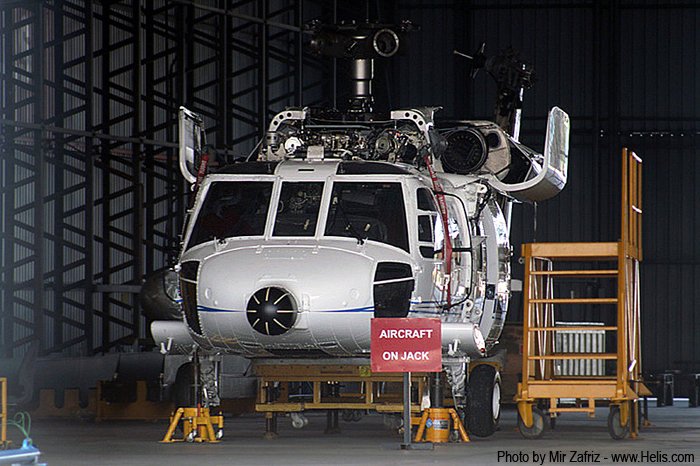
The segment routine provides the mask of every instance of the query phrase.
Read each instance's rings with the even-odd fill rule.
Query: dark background
[[[369,19],[390,22],[409,19],[423,28],[410,36],[410,49],[402,56],[377,66],[375,88],[379,107],[443,105],[443,116],[491,119],[496,87],[484,72],[470,81],[468,61],[453,55],[454,48],[470,54],[484,41],[489,55],[511,46],[536,67],[537,83],[525,96],[522,140],[537,149],[543,146],[546,111],[555,104],[571,114],[572,128],[568,186],[559,196],[538,206],[536,234],[533,205],[514,209],[513,243],[517,255],[522,241],[616,241],[619,236],[620,150],[627,145],[644,159],[644,261],[642,267],[643,358],[646,370],[700,369],[700,321],[694,308],[700,284],[700,249],[695,237],[700,219],[696,207],[700,192],[696,184],[700,111],[698,33],[700,3],[679,1],[384,1],[226,0],[88,1],[84,0],[14,1],[0,1],[1,207],[3,212],[0,245],[2,356],[19,357],[33,340],[39,342],[41,354],[85,355],[137,347],[148,331],[135,297],[143,276],[174,261],[186,196],[176,165],[176,109],[183,104],[204,115],[209,137],[221,162],[249,154],[259,139],[269,118],[286,106],[341,102],[342,65],[308,54],[300,27],[309,20]],[[508,320],[518,321],[523,314],[517,295]],[[521,266],[514,262],[516,278],[522,274]]]

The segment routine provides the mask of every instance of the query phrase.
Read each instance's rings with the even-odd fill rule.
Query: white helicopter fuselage
[[[488,355],[501,334],[510,295],[509,211],[514,201],[543,201],[556,195],[567,183],[569,116],[555,106],[549,114],[544,154],[538,154],[517,142],[493,123],[469,120],[438,131],[433,125],[434,108],[392,110],[390,120],[366,123],[318,120],[306,109],[286,110],[273,118],[256,161],[234,164],[202,177],[195,164],[203,142],[200,117],[182,108],[180,124],[180,169],[187,181],[198,187],[195,202],[187,217],[179,262],[176,267],[183,320],[155,319],[150,328],[162,351],[189,352],[193,345],[213,353],[231,353],[249,357],[367,357],[370,352],[370,324],[372,317],[433,317],[441,320],[443,355],[461,360]]]
[[[506,221],[497,202],[485,194],[488,188],[479,177],[439,173],[449,213],[449,234],[453,250],[451,276],[445,276],[445,263],[441,254],[444,233],[430,178],[410,166],[385,162],[292,159],[273,163],[248,162],[206,177],[200,187],[185,233],[183,250],[178,266],[185,324],[196,343],[204,348],[255,357],[368,356],[370,351],[370,321],[372,317],[433,317],[442,320],[442,342],[445,355],[477,357],[486,355],[500,335],[510,293],[510,247]]]

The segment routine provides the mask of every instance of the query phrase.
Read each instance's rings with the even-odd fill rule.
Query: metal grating
[[[535,63],[541,80],[525,99],[523,141],[539,148],[547,106],[559,103],[571,113],[573,125],[569,187],[558,197],[537,207],[525,206],[514,211],[513,242],[562,239],[582,241],[616,240],[618,149],[626,144],[644,154],[651,176],[645,177],[646,211],[654,220],[643,225],[648,247],[642,271],[645,369],[698,370],[700,362],[700,322],[694,311],[700,275],[697,235],[700,217],[693,205],[700,202],[698,148],[700,82],[697,78],[700,5],[692,2],[566,0],[550,2],[469,0],[443,3],[424,0],[355,3],[318,0],[175,0],[90,2],[86,0],[0,1],[0,162],[2,223],[0,242],[0,300],[2,319],[0,353],[17,356],[31,339],[41,339],[44,351],[103,352],[144,332],[133,320],[131,289],[143,274],[166,263],[176,244],[185,203],[182,187],[173,176],[174,108],[185,102],[204,114],[222,159],[247,155],[260,137],[262,113],[273,113],[288,104],[334,103],[337,64],[299,53],[302,37],[295,29],[307,20],[376,17],[386,22],[408,18],[424,28],[410,37],[413,48],[386,71],[378,67],[376,88],[391,105],[446,105],[444,115],[491,117],[493,88],[484,74],[469,82],[467,63],[450,55],[453,49],[471,52],[484,40],[490,53],[512,45]],[[520,319],[517,294],[509,318]],[[109,69],[105,75],[102,58],[108,57]],[[112,265],[103,269],[105,251]],[[115,332],[103,339],[103,328]],[[259,51],[266,42],[268,58]],[[142,249],[136,259],[133,244]]]
[[[557,330],[555,333],[555,353],[605,353],[605,330]],[[556,360],[554,366],[554,371],[556,376],[605,376],[605,368],[603,360],[586,359],[577,359],[575,360]],[[556,322],[556,326],[603,326],[605,323]]]
[[[218,162],[248,155],[261,136],[267,116],[289,106],[320,99],[325,69],[313,58],[303,55],[301,27],[303,22],[333,6],[311,4],[304,10],[298,0],[212,0],[192,2],[175,0],[92,2],[85,0],[33,1],[0,3],[0,43],[3,59],[0,79],[1,203],[3,215],[0,245],[2,356],[20,356],[31,341],[39,340],[42,353],[93,354],[125,345],[137,346],[146,329],[135,294],[145,274],[174,261],[187,199],[176,164],[176,120],[178,107],[183,104],[206,116],[210,140],[218,149]],[[312,78],[302,86],[302,67]]]

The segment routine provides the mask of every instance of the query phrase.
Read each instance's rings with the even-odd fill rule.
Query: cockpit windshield
[[[273,187],[273,182],[238,181],[240,182],[215,182],[210,185],[204,202],[201,208],[188,243],[188,248],[218,238],[223,238],[247,236],[263,236]]]
[[[325,236],[353,237],[361,241],[368,239],[392,245],[408,252],[409,249],[405,209],[401,183],[377,182],[360,183],[356,182],[334,182],[325,229]]]
[[[320,182],[283,182],[278,204],[273,236],[314,236],[319,212],[324,183]]]
[[[311,237],[315,236],[322,204],[327,205],[328,213],[325,224],[321,228],[324,236],[356,238],[360,243],[369,240],[385,243],[409,252],[408,231],[402,185],[397,182],[334,182],[330,199],[323,201],[324,181],[305,182],[283,181],[278,191],[273,189],[274,181],[215,181],[209,185],[202,205],[199,210],[187,244],[188,248],[216,239],[256,236],[264,236],[268,215],[273,217],[272,237]]]

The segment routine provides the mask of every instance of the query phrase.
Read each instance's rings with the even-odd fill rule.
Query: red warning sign
[[[434,318],[372,318],[371,323],[371,372],[440,372],[442,368],[441,333],[441,320]]]

